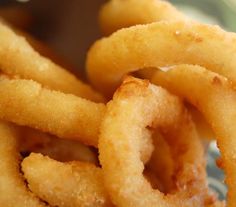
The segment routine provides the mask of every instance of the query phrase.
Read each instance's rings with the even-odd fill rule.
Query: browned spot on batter
[[[133,96],[139,94],[141,96],[145,96],[149,95],[149,91],[148,93],[147,90],[146,90],[150,84],[149,80],[141,80],[128,75],[127,74],[124,78],[122,85],[119,85],[121,86],[117,88],[116,92],[120,94],[118,95],[121,96],[124,98],[132,97]],[[128,89],[127,89],[126,85],[129,85]],[[135,94],[134,92],[135,90]],[[143,89],[145,90],[142,90]]]
[[[222,169],[223,169],[223,165],[224,167],[223,161],[221,157],[219,157],[216,161],[217,166]]]
[[[222,85],[222,83],[219,77],[215,76],[212,80],[212,84],[218,85]]]
[[[191,33],[187,33],[186,35],[189,39],[189,41],[195,42],[200,43],[198,42],[203,42],[203,38],[199,36],[198,35],[198,34]]]
[[[195,40],[197,42],[203,42],[203,38],[199,37],[196,37]]]

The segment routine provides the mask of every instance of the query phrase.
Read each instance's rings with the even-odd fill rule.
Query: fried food
[[[30,79],[34,80],[51,89],[61,91],[65,93],[74,94],[84,98],[100,102],[104,99],[88,85],[84,84],[68,71],[52,62],[51,60],[44,57],[35,51],[25,39],[24,37],[20,36],[15,33],[4,23],[0,22],[0,29],[1,33],[0,38],[1,45],[0,46],[0,55],[1,59],[0,64],[1,71],[9,75],[17,76],[26,79]]]
[[[103,5],[100,11],[99,16],[99,21],[101,29],[104,34],[108,35],[122,28],[128,27],[140,24],[146,24],[158,21],[166,20],[164,21],[179,20],[185,21],[189,19],[183,14],[177,10],[174,6],[167,2],[160,0],[125,0],[127,1],[121,0],[112,0]]]
[[[231,207],[235,206],[236,200],[236,164],[234,160],[235,156],[236,142],[235,138],[236,134],[236,130],[234,125],[235,121],[236,113],[234,105],[236,102],[236,93],[234,87],[229,80],[224,77],[198,66],[186,65],[181,65],[173,67],[170,71],[165,73],[163,72],[157,72],[153,77],[152,82],[153,82],[167,88],[187,100],[201,111],[212,128],[216,135],[217,143],[221,153],[221,166],[224,170],[226,174],[226,179],[225,181],[228,187],[227,207]]]
[[[213,140],[215,135],[210,126],[207,122],[202,114],[194,107],[190,104],[185,103],[189,111],[190,112],[197,129],[199,135],[202,139],[204,143],[206,143],[211,140]],[[145,78],[146,79],[151,80],[152,78],[155,74],[158,69],[157,69],[158,68],[145,68],[145,69],[138,70],[136,75],[141,78]],[[168,67],[166,68],[159,69],[163,71],[168,70]]]
[[[128,27],[140,24],[144,24],[156,22],[161,21],[175,21],[179,20],[186,21],[194,21],[189,18],[180,12],[170,3],[159,0],[138,0],[140,1],[132,0],[128,0],[124,1],[118,0],[111,0],[102,7],[100,11],[100,24],[102,31],[106,34],[110,34],[114,32],[119,29]],[[191,112],[199,134],[203,139],[210,140],[214,138],[214,134],[208,124],[201,115],[195,108],[191,107]],[[139,76],[141,75],[142,78],[151,79],[153,71],[155,72],[156,68],[149,68],[138,71]]]
[[[178,98],[171,95],[163,89],[149,84],[148,82],[133,78],[127,78],[115,94],[112,101],[108,104],[106,113],[101,128],[101,133],[99,139],[99,158],[103,169],[105,185],[109,193],[114,204],[121,206],[169,206],[193,206],[214,205],[214,200],[208,192],[206,179],[204,154],[203,149],[198,136],[196,132],[194,124]],[[178,146],[172,146],[176,151],[175,155],[177,162],[183,164],[183,166],[178,166],[179,174],[176,175],[178,188],[175,194],[166,196],[158,190],[154,190],[143,176],[144,165],[140,159],[140,154],[142,134],[142,130],[146,130],[147,126],[149,128],[160,128],[175,141]],[[173,138],[173,132],[178,134]],[[181,146],[185,148],[181,153]],[[194,149],[188,146],[192,144]]]
[[[37,130],[25,127],[22,127],[19,129],[20,133],[19,140],[18,140],[20,148],[20,152],[24,155],[28,155],[32,152],[39,153],[49,156],[49,157],[62,162],[75,161],[81,161],[88,162],[96,164],[98,163],[96,153],[89,147],[77,141],[64,139],[59,139],[59,138],[42,132]]]
[[[18,152],[17,136],[18,136],[17,128],[10,124],[1,121],[0,126],[0,138],[1,142],[0,147],[0,164],[1,168],[0,175],[0,206],[5,207],[12,207],[18,204],[22,207],[45,207],[44,203],[39,200],[36,196],[27,189],[23,176],[20,172],[19,168],[20,160],[20,156]]]
[[[26,80],[16,79],[10,80],[2,76],[1,75],[0,84],[0,118],[23,126],[27,126],[47,132],[48,132],[62,138],[78,140],[88,145],[97,146],[97,142],[100,124],[105,112],[105,105],[92,102],[88,100],[68,94],[64,94],[60,92],[54,91],[44,88],[39,84],[31,80]]]
[[[64,94],[60,92],[54,91],[44,88],[39,84],[33,81],[18,79],[9,79],[5,76],[0,76],[0,92],[2,95],[0,98],[0,118],[17,124],[23,126],[27,126],[47,132],[62,138],[76,140],[80,141],[85,144],[97,147],[99,130],[100,124],[105,112],[105,105],[92,102],[88,100],[68,94]],[[142,159],[146,162],[150,159],[153,149],[151,141],[151,136],[148,132],[143,134],[143,140],[142,138],[144,149],[142,155]],[[38,111],[34,111],[36,107]]]
[[[235,67],[236,65],[235,50],[236,34],[226,32],[216,26],[213,26],[189,22],[159,22],[146,25],[140,25],[120,30],[108,37],[97,41],[92,47],[88,53],[87,64],[87,73],[92,84],[100,91],[110,97],[117,87],[121,82],[122,78],[125,74],[133,72],[143,68],[152,67],[164,67],[179,64],[195,64],[203,66],[228,78],[235,83],[236,79]]]
[[[46,47],[29,35],[8,25],[4,20],[0,20],[0,98],[0,140],[1,165],[0,180],[0,206],[9,207],[47,206],[70,207],[84,206],[150,207],[224,207],[225,203],[218,200],[216,195],[208,188],[206,167],[205,148],[201,138],[211,139],[215,136],[222,155],[217,164],[225,170],[228,189],[227,207],[234,207],[236,203],[236,166],[235,162],[236,152],[236,130],[234,126],[236,112],[233,107],[236,100],[235,84],[236,80],[236,35],[225,31],[215,26],[201,24],[191,20],[168,3],[160,0],[111,0],[102,7],[99,16],[100,25],[105,34],[116,32],[109,37],[97,41],[88,52],[86,66],[88,76],[93,86],[106,96],[107,100],[114,97],[107,105],[99,102],[106,102],[104,98],[90,86],[83,83],[61,66],[57,65],[57,60]],[[153,85],[147,80],[133,78],[127,74],[149,79],[158,86]],[[24,158],[20,166],[20,152]],[[12,122],[16,125],[4,121]]]
[[[97,167],[91,164],[76,161],[68,163],[63,163],[53,160],[48,157],[43,156],[39,154],[32,153],[29,157],[25,158],[22,163],[22,169],[29,185],[29,187],[33,193],[53,206],[68,207],[82,207],[87,206],[100,207],[111,206],[107,193],[103,186],[102,171]]]

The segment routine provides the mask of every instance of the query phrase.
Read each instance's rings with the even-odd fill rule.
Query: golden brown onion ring
[[[189,20],[186,16],[177,10],[174,6],[167,2],[159,0],[111,0],[105,4],[101,9],[99,15],[99,20],[101,29],[104,34],[108,35],[122,28],[129,27],[135,25],[142,24],[146,24],[158,21],[165,20],[169,21],[170,20]]]
[[[62,138],[75,139],[89,145],[97,146],[97,142],[100,124],[105,112],[105,105],[92,102],[88,100],[72,95],[46,89],[41,87],[41,85],[33,81],[16,79],[10,80],[1,76],[0,81],[0,118],[23,126],[27,126],[47,132],[48,132]]]
[[[212,26],[189,22],[159,22],[146,25],[140,25],[120,30],[112,34],[109,38],[104,38],[96,42],[89,51],[87,59],[87,73],[92,84],[103,93],[109,96],[114,92],[116,88],[121,82],[122,78],[125,74],[130,73],[142,68],[151,67],[161,67],[184,63],[189,64],[198,64],[227,77],[236,83],[236,35],[232,33],[226,32],[216,26]]]
[[[208,141],[214,139],[214,133],[211,128],[209,124],[209,122],[208,124],[203,116],[196,108],[189,104],[186,104],[187,107],[189,111],[190,112],[197,129],[199,135],[202,139],[203,140],[203,144],[207,144]],[[151,80],[153,75],[156,73],[157,68],[147,68],[137,71],[136,75],[141,78],[145,78],[146,79]]]
[[[114,32],[119,29],[128,27],[140,24],[144,24],[151,23],[159,21],[171,21],[175,20],[190,21],[187,17],[182,14],[170,3],[158,0],[128,0],[124,1],[120,0],[111,0],[102,7],[99,17],[100,21],[100,25],[102,30],[105,34],[110,34]],[[214,133],[199,112],[193,107],[189,106],[191,110],[191,114],[193,118],[197,128],[199,135],[204,139],[209,140],[214,138]],[[153,70],[157,70],[154,67],[149,69],[145,69],[139,72],[139,75],[148,79],[150,79]]]
[[[111,206],[108,196],[103,186],[102,170],[98,168],[91,164],[76,161],[68,163],[62,163],[41,155],[42,154],[38,154],[32,153],[29,157],[25,158],[22,163],[22,168],[25,177],[29,183],[29,187],[37,196],[46,201],[52,206],[69,207],[82,207],[87,206],[100,207]]]
[[[74,161],[72,160],[79,161],[83,161],[92,163],[97,164],[98,159],[96,153],[91,150],[90,147],[86,146],[78,141],[65,139],[59,139],[59,138],[42,132],[31,128],[25,127],[19,127],[20,134],[18,142],[20,147],[20,151],[23,155],[27,155],[31,152],[40,153],[56,160],[63,162]]]
[[[88,85],[84,84],[73,75],[58,65],[57,65],[50,60],[42,56],[33,49],[23,36],[16,35],[5,23],[0,22],[0,43],[1,41],[0,50],[0,67],[3,72],[10,75],[14,75],[18,76],[22,78],[35,80],[43,85],[52,89],[61,91],[65,93],[69,93],[77,95],[84,98],[90,99],[96,101],[103,101],[103,98]]]
[[[114,95],[113,100],[109,102],[104,120],[101,127],[101,133],[99,139],[99,150],[100,154],[99,158],[103,168],[105,185],[110,196],[115,205],[128,207],[129,206],[160,206],[164,207],[189,206],[203,206],[214,202],[209,195],[207,187],[203,151],[199,138],[196,132],[194,124],[178,98],[171,95],[163,89],[150,84],[148,82],[133,78],[127,78]],[[175,156],[179,163],[183,160],[183,165],[179,170],[179,175],[177,175],[178,183],[178,188],[176,194],[172,195],[165,195],[159,191],[152,188],[143,175],[144,166],[140,158],[140,154],[142,133],[147,127],[152,128],[161,127],[163,131],[170,135],[170,140],[174,140],[177,143]],[[176,139],[173,136],[171,130],[175,131]],[[192,144],[195,148],[188,149]],[[181,152],[181,146],[185,148]]]
[[[27,126],[47,132],[61,138],[76,140],[80,141],[85,144],[97,147],[98,141],[99,128],[105,112],[105,105],[101,103],[95,103],[85,99],[68,94],[64,94],[60,92],[42,88],[42,86],[34,81],[18,79],[13,79],[11,80],[6,76],[1,75],[0,78],[0,118],[17,124],[23,126]],[[142,146],[143,144],[142,157],[142,161],[146,162],[150,159],[153,149],[151,138],[151,135],[148,131],[143,133]]]
[[[185,65],[178,65],[180,66],[175,66],[169,71],[165,73],[159,71],[153,77],[152,82],[167,88],[177,94],[184,98],[199,109],[212,127],[217,139],[217,143],[220,149],[221,153],[222,166],[226,174],[226,183],[229,189],[228,193],[227,206],[230,207],[234,207],[236,202],[236,164],[235,160],[236,140],[236,129],[233,123],[236,123],[236,108],[233,106],[236,105],[236,94],[234,86],[225,78],[217,74],[207,70],[199,66]]]
[[[22,207],[40,207],[47,206],[43,204],[45,203],[40,202],[38,198],[34,195],[27,189],[25,184],[24,179],[19,170],[19,163],[20,157],[18,152],[17,139],[18,133],[16,128],[12,125],[7,123],[1,122],[0,125],[0,138],[1,142],[0,147],[0,164],[1,168],[0,177],[0,205],[3,207],[14,207],[19,204]]]

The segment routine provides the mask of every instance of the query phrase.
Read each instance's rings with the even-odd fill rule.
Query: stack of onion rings
[[[119,206],[214,207],[221,207],[225,206],[209,188],[207,181],[205,152],[201,137],[213,138],[211,127],[214,133],[221,152],[221,158],[218,164],[225,170],[228,189],[227,206],[232,207],[236,206],[236,167],[235,162],[236,150],[234,119],[236,112],[233,107],[236,100],[235,90],[236,74],[234,70],[236,63],[236,35],[225,31],[218,27],[202,24],[191,20],[168,3],[157,0],[111,0],[101,8],[99,20],[104,34],[113,34],[96,42],[88,52],[86,64],[88,77],[96,91],[92,87],[81,82],[73,75],[37,52],[30,44],[32,38],[23,32],[14,32],[4,21],[0,23],[1,36],[0,53],[0,66],[2,73],[0,77],[0,117],[3,121],[0,126],[1,144],[0,150],[2,154],[1,165],[4,170],[0,175],[0,204],[7,207],[13,207],[17,201],[22,207],[35,206],[54,206],[65,207],[88,206]],[[18,168],[20,151],[25,157],[21,164],[23,176]],[[131,73],[150,80],[154,85],[145,80],[125,76]],[[105,101],[100,93],[108,99],[113,98],[108,104],[100,103]],[[88,146],[98,148],[100,164],[97,158],[97,151]],[[42,153],[46,156],[29,152]]]

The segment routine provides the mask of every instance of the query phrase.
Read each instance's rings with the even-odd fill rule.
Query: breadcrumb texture
[[[94,165],[86,163],[76,161],[68,163],[62,163],[49,158],[40,154],[32,153],[29,157],[25,158],[22,163],[22,168],[24,175],[26,179],[29,184],[29,188],[38,196],[42,199],[48,202],[51,206],[70,207],[105,207],[111,206],[109,200],[108,196],[104,188],[103,181],[102,172],[99,168]]]
[[[17,138],[18,134],[17,129],[12,125],[1,121],[0,124],[0,183],[0,206],[3,207],[42,207],[46,206],[32,193],[27,188],[25,183],[24,178],[20,171],[20,156],[18,152],[17,142]]]

